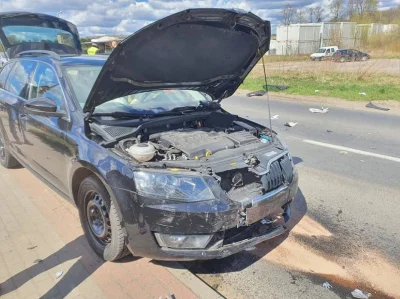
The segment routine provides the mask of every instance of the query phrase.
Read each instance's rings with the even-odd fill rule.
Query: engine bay
[[[170,130],[136,138],[129,138],[122,140],[119,144],[121,149],[128,154],[138,162],[142,162],[200,160],[208,158],[217,153],[227,150],[238,148],[246,145],[257,144],[265,144],[270,142],[271,138],[269,132],[260,130],[240,121],[232,121],[228,127],[212,126],[205,120],[196,120],[189,124],[183,124],[181,128]]]

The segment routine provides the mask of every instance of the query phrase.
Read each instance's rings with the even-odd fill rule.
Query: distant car
[[[343,50],[338,50],[335,54],[333,58],[334,61],[343,63],[349,61],[365,61],[369,59],[370,59],[370,55],[366,53],[357,50],[347,49],[341,49]]]
[[[322,47],[318,49],[315,53],[311,54],[310,59],[313,61],[319,60],[320,61],[332,58],[332,57],[334,54],[338,49],[338,47],[336,46],[330,46],[328,47]]]

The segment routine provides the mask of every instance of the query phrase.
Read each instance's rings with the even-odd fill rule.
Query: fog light
[[[155,236],[158,242],[161,247],[165,247],[181,249],[202,249],[206,247],[211,239],[213,235],[174,235],[155,233]]]

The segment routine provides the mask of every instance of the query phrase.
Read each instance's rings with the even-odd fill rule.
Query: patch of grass
[[[310,73],[295,73],[281,75],[273,75],[268,77],[268,85],[287,85],[291,87],[284,92],[274,88],[270,88],[270,91],[309,96],[311,95],[318,96],[333,97],[356,101],[391,100],[400,101],[400,90],[399,77],[395,76],[387,76],[383,75],[367,76],[358,77],[353,75],[340,73],[326,73],[317,75]],[[241,87],[241,88],[254,91],[263,89],[264,83],[263,77],[250,77],[246,78]],[[359,94],[364,92],[366,96]]]

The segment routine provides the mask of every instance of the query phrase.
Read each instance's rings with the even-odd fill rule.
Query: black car
[[[337,62],[341,62],[341,63],[350,61],[354,62],[355,61],[366,61],[370,59],[370,55],[357,50],[347,49],[337,50],[333,57],[333,60]]]
[[[22,164],[78,208],[83,230],[92,248],[103,258],[110,261],[117,260],[128,253],[163,260],[187,260],[222,258],[286,232],[282,223],[290,218],[290,205],[297,192],[298,176],[286,145],[271,129],[229,113],[220,107],[219,101],[232,95],[246,76],[270,47],[270,23],[244,11],[215,9],[194,9],[177,13],[150,25],[124,40],[109,56],[83,56],[75,25],[58,18],[39,14],[25,13],[1,14],[0,36],[10,58],[0,74],[0,163],[7,168]]]

